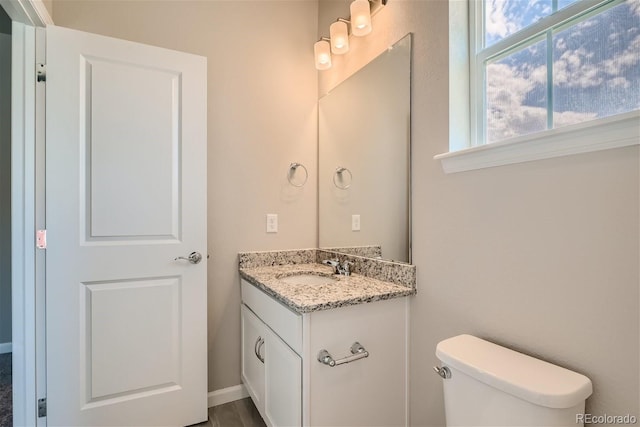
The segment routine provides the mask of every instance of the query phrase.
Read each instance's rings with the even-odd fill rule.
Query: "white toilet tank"
[[[441,376],[450,370],[450,378],[443,380],[446,418],[446,426],[549,426],[583,426],[580,415],[584,413],[585,399],[592,394],[592,382],[583,375],[503,347],[470,335],[460,335],[440,342],[437,346],[436,355],[443,363]]]

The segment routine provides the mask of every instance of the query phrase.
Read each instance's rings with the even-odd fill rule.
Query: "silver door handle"
[[[200,253],[196,252],[191,252],[188,257],[178,257],[174,258],[174,261],[180,260],[184,260],[188,261],[193,264],[197,264],[202,260],[202,256]]]

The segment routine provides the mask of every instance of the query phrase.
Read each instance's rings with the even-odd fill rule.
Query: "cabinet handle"
[[[325,349],[321,350],[318,354],[317,358],[320,363],[327,365],[331,367],[352,362],[369,356],[369,352],[358,342],[354,342],[351,347],[350,350],[352,354],[341,359],[334,360],[330,353]]]
[[[260,350],[264,344],[264,339],[260,336],[259,336],[256,341],[254,345],[254,352],[257,358],[264,364],[265,358],[260,354]]]
[[[256,340],[255,344],[254,345],[254,353],[259,360],[260,356],[258,354],[258,346],[262,338],[259,336]]]

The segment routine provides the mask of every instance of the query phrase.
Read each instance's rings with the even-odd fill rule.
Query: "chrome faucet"
[[[336,274],[340,274],[340,264],[338,260],[336,259],[327,259],[322,261],[322,264],[330,266],[333,268],[333,273]]]
[[[346,260],[341,264],[338,259],[328,259],[322,261],[322,264],[330,266],[333,268],[333,273],[340,275],[350,276],[351,272],[351,268],[354,264]]]
[[[355,264],[351,262],[346,260],[345,260],[340,267],[339,271],[341,275],[350,276],[351,274],[351,267]]]

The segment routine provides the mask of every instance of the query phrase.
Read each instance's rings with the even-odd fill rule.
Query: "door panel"
[[[207,420],[206,193],[206,60],[202,57],[57,27],[47,27],[46,207],[48,244],[46,265],[48,425],[187,425]],[[175,258],[196,250],[204,255],[204,261],[195,265]]]
[[[101,402],[114,398],[139,397],[140,393],[174,387],[180,384],[180,327],[181,309],[179,301],[181,292],[179,277],[83,284],[85,297],[81,301],[81,312],[85,312],[85,324],[80,326],[82,335],[85,339],[86,358],[81,361],[85,369],[87,389],[86,404]]]
[[[140,67],[140,64],[116,62],[103,58],[81,56],[81,77],[85,83],[81,88],[81,123],[85,129],[83,145],[88,156],[84,179],[87,183],[86,206],[90,208],[87,217],[90,226],[88,240],[103,240],[126,236],[137,239],[154,237],[179,239],[180,164],[178,155],[180,151],[180,106],[181,92],[180,75],[174,71]],[[149,165],[141,175],[140,165]],[[136,96],[130,96],[131,87],[135,88]],[[140,120],[140,111],[144,111],[145,120]],[[149,164],[151,151],[153,163]],[[117,205],[120,209],[110,209]]]

